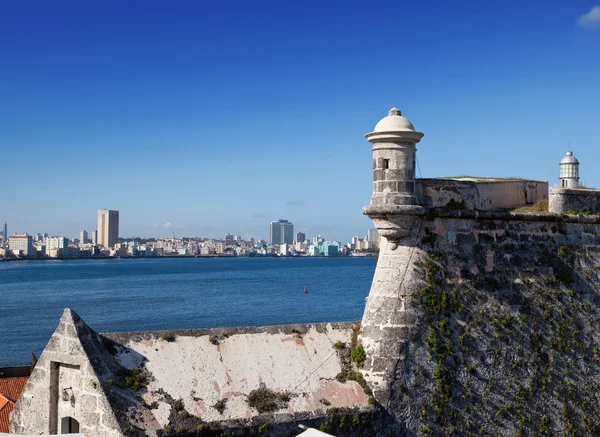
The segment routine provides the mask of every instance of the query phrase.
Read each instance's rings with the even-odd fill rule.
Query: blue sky
[[[426,135],[419,146],[418,159],[423,177],[471,175],[557,180],[558,163],[570,143],[581,164],[582,182],[600,188],[600,175],[596,170],[600,157],[600,16],[599,0],[560,2],[314,2],[171,2],[137,1],[70,2],[62,1],[3,2],[0,6],[0,144],[3,179],[0,200],[0,219],[9,222],[9,232],[45,232],[75,237],[81,229],[94,230],[99,207],[120,210],[121,236],[222,236],[225,232],[267,238],[269,221],[286,217],[309,236],[319,234],[346,242],[353,234],[364,235],[372,222],[361,214],[361,207],[368,204],[371,190],[371,150],[364,136],[395,105]]]

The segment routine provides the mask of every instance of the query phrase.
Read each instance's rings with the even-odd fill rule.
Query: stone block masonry
[[[412,232],[398,241],[396,250],[387,242],[383,244],[362,324],[361,340],[366,351],[365,374],[377,400],[393,418],[388,425],[401,435],[507,435],[559,435],[564,432],[592,436],[600,434],[600,333],[600,220],[596,217],[545,215],[517,215],[462,210],[444,214],[434,210],[414,221]]]
[[[549,212],[558,214],[565,213],[577,213],[600,214],[600,190],[581,188],[556,188],[551,190],[550,194],[549,207]]]

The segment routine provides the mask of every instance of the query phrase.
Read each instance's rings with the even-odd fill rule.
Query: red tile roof
[[[23,376],[21,377],[16,377],[0,378],[0,433],[9,433],[9,419],[15,403],[19,397],[29,377],[27,376]]]

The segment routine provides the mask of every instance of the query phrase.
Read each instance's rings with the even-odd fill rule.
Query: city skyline
[[[182,1],[177,9],[152,1],[143,4],[49,5],[39,1],[35,7],[17,3],[3,5],[4,24],[0,33],[4,69],[0,73],[0,92],[11,104],[0,108],[0,142],[7,157],[28,157],[66,176],[38,180],[24,176],[27,166],[5,165],[0,214],[13,230],[75,236],[79,230],[95,228],[88,212],[108,204],[128,218],[121,225],[122,235],[163,236],[177,234],[218,236],[228,231],[268,238],[265,222],[284,216],[311,235],[320,232],[339,239],[362,232],[371,222],[356,212],[369,203],[371,175],[370,146],[362,136],[373,129],[373,116],[397,105],[425,135],[419,146],[418,176],[484,175],[537,179],[557,183],[557,162],[570,147],[581,161],[581,183],[600,187],[600,176],[593,172],[593,163],[600,161],[599,59],[595,56],[600,38],[589,3],[577,0],[560,6],[517,1],[496,9],[475,1],[452,5],[380,3],[334,5],[308,2],[301,5],[204,5]],[[413,19],[399,24],[398,18],[408,13]]]

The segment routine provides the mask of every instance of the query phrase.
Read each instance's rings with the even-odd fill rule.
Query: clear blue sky
[[[134,1],[57,1],[1,2],[0,11],[0,147],[2,170],[0,221],[8,221],[9,231],[77,236],[80,229],[95,230],[97,210],[104,207],[121,211],[121,236],[222,236],[224,232],[267,238],[269,221],[285,217],[308,234],[346,241],[354,234],[364,235],[372,222],[360,213],[371,193],[371,150],[364,136],[395,105],[425,134],[417,155],[423,177],[456,175],[511,176],[557,181],[558,163],[570,143],[580,161],[583,183],[600,188],[600,19],[591,11],[600,1],[410,2],[268,2]]]

